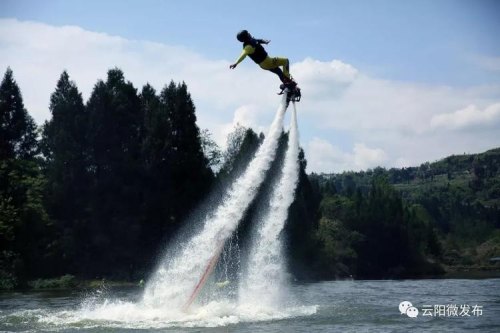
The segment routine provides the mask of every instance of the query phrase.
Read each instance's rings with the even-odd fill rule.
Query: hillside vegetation
[[[386,239],[390,232],[386,224],[392,222],[403,228],[406,236],[414,254],[419,256],[424,262],[436,264],[449,270],[458,269],[496,269],[491,258],[500,256],[500,148],[478,154],[467,154],[448,157],[433,163],[425,163],[418,167],[385,170],[381,168],[360,172],[347,172],[339,174],[310,175],[311,180],[318,182],[322,196],[321,211],[322,217],[318,232],[319,238],[323,239],[329,234],[322,231],[326,222],[341,230],[333,234],[340,238],[335,244],[348,242],[339,252],[347,251],[358,261],[364,245],[375,241],[379,247],[393,248],[399,244],[396,238]],[[370,215],[370,228],[379,229],[380,235],[372,235],[349,221],[363,219],[363,214]],[[399,209],[399,202],[387,212],[386,206],[391,203],[391,195],[400,199],[404,214],[408,220],[396,221],[399,217],[392,214]],[[363,208],[363,200],[368,200],[368,206],[372,209],[360,214],[348,207],[353,206]],[[407,262],[406,268],[411,267],[414,273],[428,274],[426,269],[415,271],[416,263]],[[376,202],[374,198],[382,192],[387,191],[383,202]],[[336,256],[337,265],[351,261]],[[340,235],[347,232],[351,238],[355,235],[359,238],[354,241]],[[379,261],[389,259],[384,255],[376,257]],[[328,241],[323,240],[324,248],[328,253]],[[345,210],[354,214],[354,217],[345,216]]]

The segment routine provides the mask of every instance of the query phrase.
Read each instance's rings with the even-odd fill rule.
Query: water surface
[[[370,281],[338,281],[292,285],[290,292],[290,303],[278,308],[267,308],[254,304],[238,304],[234,301],[223,300],[195,307],[188,313],[169,308],[155,309],[141,305],[142,289],[128,289],[104,290],[90,293],[71,291],[0,293],[0,331],[25,332],[192,332],[404,332],[412,331],[439,332],[456,332],[465,331],[500,332],[500,279],[471,280],[461,279],[445,279],[441,280]],[[470,306],[469,316],[460,315],[422,316],[422,307],[429,306]],[[410,301],[419,311],[418,317],[412,318],[400,313],[398,306],[403,301]],[[477,305],[482,313],[471,311]]]

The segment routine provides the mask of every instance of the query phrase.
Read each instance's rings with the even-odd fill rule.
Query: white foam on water
[[[240,305],[235,302],[223,301],[213,301],[202,306],[194,305],[188,313],[173,308],[169,309],[148,306],[143,303],[137,303],[114,300],[105,300],[100,304],[86,305],[76,310],[67,310],[56,312],[52,312],[40,310],[36,312],[36,318],[32,318],[31,322],[38,322],[39,327],[44,329],[87,328],[99,327],[143,329],[155,329],[175,327],[219,327],[248,322],[256,322],[278,320],[314,314],[317,310],[316,306],[291,307],[286,309],[279,310],[266,307],[244,306]],[[21,315],[26,316],[26,312]]]

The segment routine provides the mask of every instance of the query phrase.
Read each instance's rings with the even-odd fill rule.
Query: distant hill
[[[390,184],[402,193],[404,199],[410,202],[419,202],[422,198],[422,194],[438,190],[449,192],[459,192],[464,204],[472,205],[478,203],[486,207],[500,207],[500,147],[478,154],[453,155],[438,161],[424,163],[418,167],[398,168],[385,169],[380,167],[360,172],[346,172],[339,174],[323,174],[319,176],[320,182],[323,185],[333,182],[338,192],[346,192],[356,187],[360,188],[365,192],[369,187],[374,177],[386,177]]]
[[[356,202],[356,197],[370,199],[378,182],[383,181],[398,192],[410,216],[414,216],[422,226],[428,226],[427,232],[432,228],[439,241],[440,246],[439,255],[433,255],[432,261],[437,261],[446,268],[466,267],[479,269],[496,267],[492,257],[500,257],[500,147],[478,154],[453,155],[435,162],[427,162],[417,167],[384,169],[380,167],[360,172],[348,172],[333,174],[310,175],[310,180],[318,183],[322,197],[323,216],[334,208],[331,203],[338,205],[344,197],[350,202]],[[329,214],[329,218],[342,220],[342,215]],[[373,206],[370,214],[378,213],[377,208]],[[420,251],[427,258],[430,252]],[[391,217],[380,217],[386,220]],[[373,220],[374,225],[380,223]],[[416,234],[421,231],[411,231]]]

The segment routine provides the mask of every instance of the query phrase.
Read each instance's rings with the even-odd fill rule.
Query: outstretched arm
[[[234,64],[230,65],[230,69],[234,69],[240,62],[244,60],[245,57],[249,54],[253,53],[255,50],[252,46],[248,45],[243,49],[243,50],[241,54],[237,60]]]
[[[269,44],[270,42],[270,40],[258,39],[255,40],[260,44]]]

